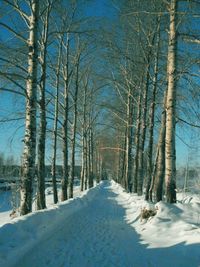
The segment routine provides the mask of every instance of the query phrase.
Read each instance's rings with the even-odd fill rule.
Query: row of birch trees
[[[54,203],[73,197],[73,189],[76,165],[81,165],[80,184],[81,190],[92,187],[94,183],[112,176],[116,181],[122,184],[127,191],[145,195],[146,200],[160,201],[165,193],[167,202],[176,203],[176,140],[181,129],[199,129],[199,77],[198,73],[200,36],[198,26],[200,4],[194,0],[187,1],[175,0],[160,1],[154,0],[125,0],[118,2],[110,1],[113,12],[103,20],[86,15],[90,1],[78,0],[65,1],[61,0],[3,0],[0,9],[2,17],[0,24],[2,36],[0,43],[0,74],[1,82],[0,89],[4,94],[17,96],[21,110],[8,120],[20,122],[25,129],[23,141],[23,153],[21,167],[20,198],[20,214],[24,215],[32,211],[35,180],[37,185],[36,192],[37,209],[46,209],[45,186],[45,167],[48,159],[51,164],[51,171]],[[57,164],[62,164],[61,191],[60,200],[58,194]],[[188,142],[180,137],[181,141],[186,144]]]
[[[110,119],[115,127],[114,132],[115,142],[108,149],[112,150],[112,157],[115,157],[115,163],[112,167],[116,181],[122,184],[127,191],[136,193],[141,196],[144,192],[146,200],[159,201],[165,196],[167,202],[176,203],[176,142],[180,132],[184,127],[199,131],[199,95],[197,96],[199,89],[199,75],[197,74],[199,57],[199,28],[195,26],[199,22],[200,6],[198,1],[183,1],[179,0],[161,1],[144,1],[124,1],[119,7],[119,21],[116,27],[116,23],[104,39],[104,44],[107,48],[105,57],[110,64],[110,74],[106,77],[113,88],[113,100],[107,107],[111,115]],[[188,140],[180,137],[183,146],[188,144]]]
[[[21,98],[23,112],[19,115],[15,114],[14,120],[20,120],[25,123],[25,134],[23,140],[24,146],[21,166],[20,189],[20,214],[24,215],[32,211],[35,179],[37,184],[36,195],[37,210],[46,208],[45,187],[45,167],[47,159],[50,157],[54,203],[59,202],[56,166],[62,164],[61,191],[61,202],[73,197],[73,189],[76,165],[81,165],[81,190],[93,187],[94,179],[99,180],[101,170],[98,163],[99,159],[96,149],[96,126],[99,114],[99,110],[97,106],[101,92],[102,82],[97,80],[94,65],[98,48],[95,44],[95,28],[91,26],[91,19],[84,15],[85,1],[29,0],[31,1],[5,0],[1,7],[3,18],[0,24],[5,41],[1,41],[1,71],[0,75],[2,83],[0,90],[6,93],[17,95]]]

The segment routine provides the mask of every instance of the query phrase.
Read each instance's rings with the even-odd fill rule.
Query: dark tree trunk
[[[62,193],[61,194],[61,201],[63,201],[67,200],[68,196],[67,194],[68,186],[68,172],[69,174],[68,165],[68,126],[69,98],[69,81],[70,77],[69,72],[69,47],[70,43],[69,36],[67,36],[66,47],[66,64],[64,70],[64,114],[62,131],[63,147],[63,174],[61,182]]]
[[[39,86],[40,98],[39,100],[40,118],[39,136],[38,141],[38,170],[37,174],[38,178],[37,199],[37,208],[38,210],[46,208],[45,191],[45,153],[46,131],[46,98],[45,94],[46,86],[46,69],[47,47],[48,43],[49,25],[49,18],[52,5],[49,2],[45,16],[45,20],[43,25],[43,29],[41,43],[41,57],[40,55],[41,63],[41,77]]]
[[[157,170],[155,178],[155,185],[156,201],[158,202],[162,200],[163,190],[163,185],[165,173],[165,145],[166,127],[166,95],[165,93],[164,99],[163,110],[161,122],[161,126],[159,135],[158,146],[158,153],[157,166]]]
[[[157,90],[157,86],[158,68],[159,48],[160,38],[160,16],[158,19],[158,27],[157,31],[158,31],[157,35],[156,48],[155,62],[154,67],[153,88],[152,93],[152,99],[150,108],[149,121],[149,139],[147,155],[147,182],[145,198],[147,200],[149,200],[149,192],[151,183],[152,173],[152,160],[153,152],[154,132],[154,124],[155,110],[155,106]]]
[[[126,164],[125,179],[126,183],[125,184],[126,187],[125,187],[128,192],[132,192],[132,153],[132,149],[133,131],[133,96],[130,87],[128,95],[127,112],[127,124],[126,143]]]
[[[143,191],[144,170],[144,151],[146,138],[147,120],[146,118],[147,114],[147,104],[149,87],[150,71],[150,54],[151,56],[150,50],[148,54],[147,65],[146,74],[146,78],[143,96],[143,104],[142,102],[143,109],[141,121],[141,129],[139,143],[138,162],[138,180],[137,191],[138,195],[142,195]]]
[[[92,188],[94,185],[94,152],[93,135],[92,128],[90,128],[89,138],[90,154],[90,168],[89,183],[89,188]]]
[[[134,193],[137,193],[138,187],[138,164],[139,146],[140,135],[141,127],[141,114],[142,96],[142,92],[139,92],[138,104],[137,111],[137,122],[136,129],[135,140],[135,144],[136,150],[134,160],[134,174],[133,187]]]
[[[58,54],[58,59],[56,73],[56,87],[55,106],[54,122],[53,137],[53,149],[52,166],[52,170],[51,168],[52,176],[53,192],[53,196],[54,202],[56,204],[58,201],[57,185],[56,178],[56,165],[57,147],[57,140],[58,122],[58,117],[59,99],[59,91],[60,73],[61,60],[62,48],[62,41],[60,41],[59,49]]]
[[[74,98],[74,115],[72,131],[71,146],[71,158],[70,175],[69,192],[69,198],[73,198],[73,186],[74,180],[75,162],[75,153],[76,139],[77,121],[77,114],[78,116],[77,106],[79,83],[79,69],[80,59],[80,55],[78,55],[76,70],[76,82]]]

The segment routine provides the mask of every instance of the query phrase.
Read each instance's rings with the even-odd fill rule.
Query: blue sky
[[[91,2],[86,9],[86,14],[89,16],[95,16],[99,17],[103,16],[108,17],[113,16],[114,12],[114,10],[109,2],[110,1],[104,0],[93,0],[95,1],[91,1]]]
[[[18,122],[0,123],[0,152],[8,155],[12,155],[16,156],[19,161],[21,156],[23,147],[23,143],[22,141],[24,133],[23,120]],[[20,98],[21,97],[15,97],[11,94],[3,92],[0,92],[0,102],[1,118],[9,113],[14,113],[16,110],[24,112]],[[108,1],[104,0],[96,0],[91,3],[86,12],[89,16],[93,15],[99,17],[106,17],[108,18],[114,14],[113,9],[108,6]],[[189,131],[185,132],[179,128],[177,133],[184,141],[186,143],[194,147],[197,146],[200,151],[200,146],[198,138],[198,130],[186,127]],[[176,139],[177,147],[176,145],[177,155],[177,165],[183,165],[187,162],[188,150],[191,154],[192,149],[189,149],[187,145],[185,144],[177,137]],[[3,35],[5,38],[5,30]],[[198,155],[200,156],[200,152]],[[2,38],[2,31],[1,36]]]
[[[25,121],[22,120],[18,121],[14,121],[10,122],[0,123],[0,152],[5,154],[6,155],[13,155],[19,159],[21,155],[22,151],[22,141],[24,133],[24,122]],[[8,117],[16,118],[15,114],[16,110],[21,111],[22,111],[22,108],[21,101],[19,102],[15,99],[13,95],[8,93],[2,92],[0,92],[0,101],[1,119],[7,119],[9,113],[11,115]]]

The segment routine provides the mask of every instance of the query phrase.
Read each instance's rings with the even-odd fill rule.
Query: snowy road
[[[24,257],[22,261],[17,264],[19,266],[29,266],[36,267],[41,266],[56,267],[91,267],[114,267],[118,266],[121,267],[140,266],[139,261],[141,262],[139,255],[144,259],[144,255],[143,250],[136,246],[137,235],[131,227],[124,221],[125,210],[117,204],[116,198],[116,194],[112,192],[106,184],[99,189],[94,201],[89,202],[87,206],[80,211],[67,218],[62,223],[57,231],[47,239],[40,243],[38,247],[33,250]],[[134,254],[138,255],[134,260]]]
[[[163,248],[147,248],[147,245],[143,244],[140,235],[137,234],[130,222],[127,221],[127,211],[124,206],[123,202],[127,204],[127,198],[124,198],[123,193],[118,193],[110,182],[105,182],[96,188],[88,192],[88,194],[78,200],[77,205],[82,205],[78,211],[69,213],[63,209],[62,220],[58,219],[53,213],[48,222],[49,226],[56,219],[58,222],[54,231],[47,231],[47,234],[38,240],[32,248],[28,250],[25,255],[19,259],[15,267],[162,267],[196,267],[200,266],[198,256],[199,246],[194,245],[186,246],[181,243],[174,246]],[[71,202],[71,208],[75,207],[76,199]],[[197,258],[193,257],[193,251],[196,251]],[[129,195],[124,193],[125,196]]]

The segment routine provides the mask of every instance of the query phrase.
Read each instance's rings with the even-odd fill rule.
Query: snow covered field
[[[145,207],[148,208],[153,206],[144,201],[143,198],[133,195],[127,194],[119,185],[112,181],[101,182],[99,186],[80,194],[77,187],[74,200],[69,200],[57,205],[51,205],[52,198],[51,191],[48,196],[49,210],[37,211],[23,217],[11,220],[8,215],[9,203],[1,211],[0,215],[2,225],[0,229],[0,267],[7,267],[15,266],[19,267],[90,267],[200,267],[200,198],[197,196],[187,196],[179,195],[179,202],[175,205],[171,205],[161,202],[156,205],[158,210],[156,215],[146,221],[140,219],[141,208]],[[4,200],[7,199],[6,195],[5,191]]]

